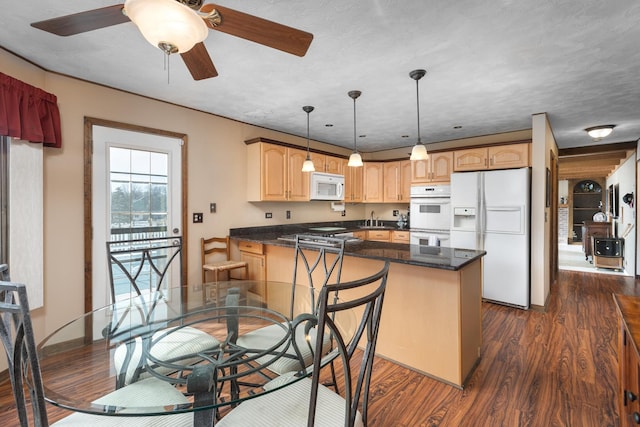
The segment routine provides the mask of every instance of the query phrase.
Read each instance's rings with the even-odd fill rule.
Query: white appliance
[[[521,169],[455,173],[451,174],[451,227],[450,246],[456,248],[483,250],[487,252],[483,260],[483,298],[491,301],[524,308],[529,308],[530,297],[530,168]]]
[[[335,201],[344,200],[344,190],[345,180],[344,175],[333,174],[317,172],[312,172],[310,178],[310,200],[328,200]]]
[[[410,223],[410,241],[411,245],[429,246],[449,246],[449,237],[451,218],[450,185],[422,185],[422,186],[411,186],[410,214],[411,218]]]

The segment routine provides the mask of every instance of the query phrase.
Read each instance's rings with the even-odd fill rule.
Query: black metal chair
[[[8,269],[4,264],[0,268],[0,333],[0,339],[6,354],[10,379],[15,400],[20,426],[25,427],[32,425],[39,427],[49,426],[40,367],[30,315],[26,287],[22,284],[8,282]],[[169,383],[154,378],[150,378],[133,385],[121,388],[98,399],[95,403],[116,407],[121,406],[159,406],[182,405],[188,403],[187,398]],[[192,426],[193,422],[193,414],[187,413],[163,416],[146,417],[110,416],[92,415],[81,413],[74,413],[52,425],[59,426],[73,426],[84,427],[92,425],[115,426]],[[25,394],[25,387],[28,391],[29,397]]]
[[[305,325],[305,331],[317,323],[318,332],[314,347],[313,365],[300,374],[306,377],[271,392],[244,402],[230,412],[218,423],[217,427],[241,426],[245,427],[300,426],[366,426],[370,382],[389,265],[388,260],[382,269],[373,275],[362,279],[336,284],[327,284],[319,291],[317,316],[303,315],[294,323],[299,326]],[[320,384],[320,370],[326,357],[332,357],[340,361],[344,374],[344,392],[343,396]],[[341,331],[340,314],[346,311],[358,312],[356,326],[352,335],[344,336]],[[324,355],[321,351],[325,329],[330,331],[335,341],[335,348],[330,355]],[[282,381],[292,381],[292,375],[284,375]],[[362,356],[357,364],[357,355],[361,350]],[[359,344],[363,349],[358,351]]]
[[[340,283],[345,246],[345,240],[337,238],[322,238],[322,242],[316,242],[318,236],[301,234],[296,236],[294,260],[294,269],[292,281],[292,294],[288,318],[292,319],[301,312],[310,312],[315,313],[317,309],[316,295],[319,290],[329,283]],[[313,360],[312,350],[308,345],[307,337],[302,329],[298,329],[294,342],[287,351],[287,355],[269,366],[268,369],[278,375],[303,369],[312,364]],[[241,347],[250,348],[263,348],[281,339],[284,333],[283,329],[276,325],[272,325],[240,336],[237,341]],[[296,291],[299,275],[305,276],[299,281],[305,283],[308,294],[297,296]],[[323,349],[326,354],[331,348],[331,339],[329,333],[323,339]],[[311,337],[315,340],[315,327],[311,332]],[[336,385],[335,374],[333,384]]]
[[[107,242],[111,294],[114,307],[110,330],[104,331],[105,338],[117,337],[125,319],[129,322],[132,317],[139,321],[141,327],[153,324],[156,330],[162,323],[162,315],[158,315],[158,305],[163,301],[169,287],[181,287],[182,265],[182,237],[168,237]],[[181,355],[190,355],[215,348],[219,345],[218,339],[196,328],[184,327],[166,336],[166,330],[161,329],[152,334],[118,346],[114,354],[114,365],[118,371],[117,380],[118,387],[135,382],[149,376],[147,370],[149,358],[142,355],[150,355],[152,359],[180,361],[183,365],[198,360],[193,358],[181,360]],[[169,373],[169,368],[158,367],[156,373]],[[131,298],[135,299],[136,304],[128,304]],[[176,306],[181,307],[181,300]],[[127,323],[126,328],[132,327]]]

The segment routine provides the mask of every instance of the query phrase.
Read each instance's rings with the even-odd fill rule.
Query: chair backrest
[[[368,277],[352,281],[335,284],[326,284],[320,291],[317,319],[318,323],[317,339],[315,345],[315,349],[321,349],[326,327],[331,333],[334,340],[334,352],[341,361],[341,365],[344,371],[345,425],[352,427],[355,423],[359,402],[362,401],[362,422],[367,426],[367,414],[369,387],[387,278],[390,263],[386,261],[382,269],[376,273]],[[321,363],[324,356],[320,351],[314,351],[311,398],[309,409],[309,426],[313,425],[315,414]],[[357,320],[353,332],[344,337],[339,324],[339,314],[347,310],[357,313]],[[359,345],[362,352],[362,357],[358,364],[351,361]]]
[[[206,261],[209,255],[217,253],[225,254],[225,260],[230,260],[230,239],[229,235],[224,237],[214,237],[206,239],[201,237],[201,257],[202,265],[206,264]]]
[[[168,237],[106,242],[109,267],[110,290],[113,304],[117,301],[119,295],[123,293],[128,296],[140,296],[146,293],[158,292],[165,287],[174,287],[181,286],[182,274],[182,238],[178,236]],[[176,277],[180,283],[170,283],[172,277]]]
[[[292,319],[295,315],[295,291],[298,280],[298,275],[301,271],[304,275],[301,281],[305,281],[309,291],[309,300],[311,308],[318,307],[315,298],[318,291],[328,283],[340,284],[345,247],[345,239],[324,237],[319,241],[315,235],[311,235],[297,234],[295,243],[294,266],[292,283],[293,287],[290,314]]]
[[[38,427],[47,427],[48,423],[42,381],[27,297],[26,285],[13,283],[2,280],[0,284],[0,339],[4,347],[8,363],[8,369],[21,427],[29,426],[25,390],[25,385],[28,385],[30,403],[32,410],[34,425]],[[5,268],[0,276],[4,280],[8,275],[8,269]]]

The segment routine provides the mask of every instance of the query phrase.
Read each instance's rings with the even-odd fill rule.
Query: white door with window
[[[181,188],[181,147],[184,141],[179,138],[94,125],[92,129],[93,141],[92,166],[92,209],[93,227],[92,250],[92,304],[94,309],[107,305],[111,302],[109,279],[109,265],[107,261],[106,242],[182,235]],[[116,282],[116,299],[128,298],[131,290],[126,286],[118,287]],[[179,269],[175,268],[171,272],[169,282],[179,283]]]

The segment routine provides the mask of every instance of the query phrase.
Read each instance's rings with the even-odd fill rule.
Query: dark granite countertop
[[[398,243],[371,241],[347,242],[345,254],[351,256],[373,259],[388,260],[393,262],[440,269],[452,270],[456,271],[485,255],[486,251],[480,251],[445,247],[421,246]],[[362,221],[346,221],[342,223],[323,223],[299,224],[265,227],[255,227],[231,229],[229,234],[232,239],[256,242],[268,245],[287,247],[293,247],[295,243],[277,239],[281,236],[288,234],[314,234],[309,232],[310,228],[332,227],[346,229],[337,231],[337,233],[361,230]],[[395,227],[389,226],[387,227],[375,227],[372,229],[399,229]]]

